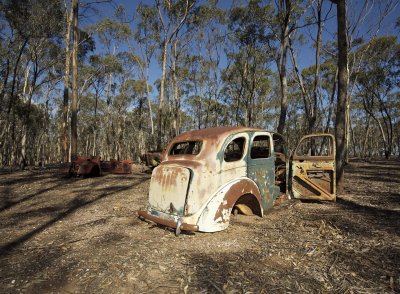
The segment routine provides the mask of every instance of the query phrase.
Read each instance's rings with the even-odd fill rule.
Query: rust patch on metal
[[[335,151],[334,136],[330,134],[314,134],[303,137],[296,149],[294,153],[292,167],[293,171],[292,180],[292,190],[295,197],[297,198],[334,201],[336,199],[335,180],[336,176],[335,165]]]
[[[100,157],[92,156],[78,156],[76,159],[69,163],[64,163],[61,169],[61,172],[67,176],[100,176],[101,172],[100,167]]]
[[[162,162],[163,152],[164,151],[159,150],[155,150],[157,151],[148,151],[140,156],[141,161],[148,167],[153,168],[157,166]]]
[[[259,207],[254,207],[254,202],[251,208],[253,211],[253,213],[262,216],[261,207],[262,200],[257,186],[252,182],[247,180],[243,180],[232,185],[225,195],[224,199],[221,203],[214,217],[214,221],[218,219],[222,219],[224,221],[228,221],[224,216],[224,211],[232,209],[239,199],[242,197],[248,198],[243,202],[249,205],[250,199],[255,198]]]
[[[71,162],[63,164],[60,169],[61,173],[67,176],[81,176],[90,177],[99,176],[105,173],[122,174],[128,174],[132,172],[132,160],[124,160],[120,161],[116,160],[106,161],[101,161],[101,158],[98,156],[79,156]]]
[[[176,229],[177,225],[176,221],[167,220],[162,218],[157,217],[148,213],[147,211],[143,210],[139,210],[138,213],[139,217],[140,217],[153,222],[159,224],[175,229]],[[185,223],[182,223],[180,227],[181,230],[188,231],[198,231],[198,226]]]
[[[182,215],[184,211],[184,207],[190,178],[190,170],[184,167],[173,165],[161,165],[153,170],[150,186],[149,197],[149,201],[150,205],[160,211],[176,215]]]
[[[293,179],[293,189],[298,191],[302,196],[304,198],[316,199],[321,200],[334,200],[334,182],[333,178],[334,176],[332,168],[327,165],[321,165],[321,169],[317,170],[314,168],[308,168],[314,164],[312,163],[302,164],[304,165],[300,167],[296,166]]]
[[[122,161],[116,160],[112,160],[110,161],[101,161],[100,163],[101,171],[103,172],[115,174],[130,174],[132,171],[132,161],[130,160],[120,160]]]

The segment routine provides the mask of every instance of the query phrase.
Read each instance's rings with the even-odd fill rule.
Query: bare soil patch
[[[23,292],[28,293],[279,293],[318,292],[343,293],[389,293],[400,292],[400,161],[375,161],[367,162],[352,162],[346,169],[346,194],[335,203],[288,201],[272,210],[262,218],[238,215],[232,218],[231,226],[223,232],[186,234],[176,237],[172,231],[138,220],[135,211],[146,205],[150,174],[142,172],[137,165],[131,175],[108,175],[96,178],[62,178],[56,169],[35,170],[10,173],[4,170],[0,172],[0,292],[7,293]]]

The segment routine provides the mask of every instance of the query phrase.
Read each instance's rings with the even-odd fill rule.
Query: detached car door
[[[290,189],[294,198],[304,199],[336,201],[336,180],[335,157],[336,148],[334,136],[329,134],[316,134],[303,137],[300,141],[292,156],[290,166]]]

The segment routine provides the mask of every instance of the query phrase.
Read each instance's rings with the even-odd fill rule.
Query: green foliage
[[[118,22],[108,18],[99,21],[91,30],[96,31],[99,37],[99,41],[110,49],[111,49],[112,44],[118,44],[126,41],[127,39],[132,37],[133,33],[131,29],[127,24]]]
[[[230,13],[229,19],[230,17],[229,28],[235,32],[237,41],[244,45],[249,45],[255,47],[259,43],[263,44],[271,37],[267,33],[267,28],[266,27],[268,19],[271,17],[272,11],[270,6],[262,6],[262,1],[256,0],[252,0],[245,6],[233,7]]]
[[[397,38],[389,36],[374,39],[368,43],[360,47],[355,54],[355,59],[364,57],[359,70],[353,75],[357,75],[358,82],[369,91],[373,91],[375,89],[384,93],[387,93],[399,85],[400,55],[400,46],[397,42]]]
[[[136,33],[135,34],[135,39],[140,43],[146,43],[151,42],[153,39],[155,43],[159,43],[161,39],[160,35],[161,29],[161,25],[159,20],[157,11],[156,7],[148,5],[143,4],[139,4],[136,10],[139,20]]]
[[[44,36],[48,38],[52,38],[58,35],[62,29],[63,22],[61,21],[63,17],[61,2],[56,0],[46,1],[48,0],[4,0],[1,5],[0,8],[9,24],[11,29],[15,30],[20,35],[24,38],[40,38]]]
[[[90,53],[95,51],[96,45],[95,47],[95,42],[92,36],[93,35],[91,35],[85,31],[80,30],[79,37],[78,57],[80,60],[84,60],[88,55]]]

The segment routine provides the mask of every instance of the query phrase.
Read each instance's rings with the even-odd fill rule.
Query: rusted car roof
[[[196,130],[187,132],[177,136],[169,143],[163,155],[163,160],[180,159],[188,159],[193,160],[193,155],[172,155],[168,154],[169,150],[170,150],[172,145],[176,143],[188,141],[203,141],[203,150],[207,150],[207,152],[200,152],[197,157],[198,160],[208,158],[213,155],[220,150],[220,145],[224,143],[227,137],[239,133],[246,131],[261,131],[263,130],[258,128],[242,127],[234,127],[231,126],[227,127],[219,127],[203,129]]]

